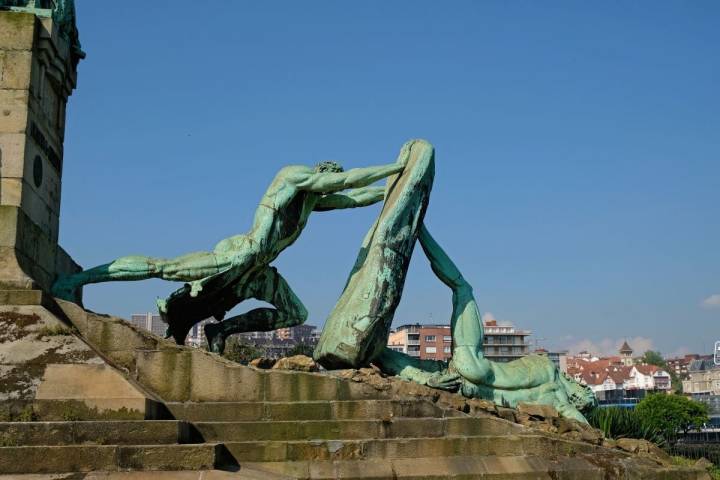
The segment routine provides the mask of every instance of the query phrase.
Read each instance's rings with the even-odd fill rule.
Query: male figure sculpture
[[[561,373],[547,357],[532,355],[508,363],[492,362],[483,356],[483,325],[472,288],[455,265],[423,225],[418,238],[435,275],[452,290],[452,315],[451,319],[452,355],[449,365],[442,361],[422,360],[385,348],[376,361],[384,371],[421,384],[448,390],[459,390],[465,397],[489,399],[499,405],[514,407],[521,402],[553,405],[561,415],[587,423],[581,412],[595,405],[596,398],[593,392]]]
[[[212,316],[221,321],[226,312],[243,300],[253,298],[271,303],[276,308],[258,308],[216,324],[206,324],[206,331],[209,347],[216,352],[222,352],[227,335],[248,331],[267,331],[303,323],[308,315],[306,309],[277,270],[269,265],[286,248],[298,238],[312,212],[365,206],[383,200],[384,187],[369,187],[372,183],[403,170],[407,155],[404,149],[396,163],[380,166],[352,169],[346,172],[335,162],[322,162],[314,168],[303,166],[287,166],[280,170],[264,195],[256,212],[252,228],[248,233],[227,238],[218,243],[212,252],[197,252],[170,259],[135,256],[122,257],[111,262],[58,280],[52,290],[57,297],[75,300],[77,289],[86,284],[113,281],[131,281],[152,278],[188,282],[166,300],[158,300],[160,313],[168,323],[168,336],[173,336],[177,343],[183,344],[190,328],[199,321]]]

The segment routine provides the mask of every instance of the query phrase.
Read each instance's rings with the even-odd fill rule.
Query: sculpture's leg
[[[326,322],[314,354],[315,359],[325,367],[331,369],[365,366],[380,354],[385,347],[395,310],[400,300],[410,259],[427,206],[434,176],[434,148],[422,139],[411,142],[409,159],[403,172],[397,176],[388,178],[388,191],[382,211],[377,221],[366,236],[355,264],[344,290],[332,313]]]
[[[109,263],[58,279],[53,286],[53,294],[58,297],[74,301],[76,290],[86,284],[114,281],[132,281],[153,278],[160,278],[171,281],[188,281],[197,280],[215,273],[230,266],[230,256],[207,252],[198,252],[170,259],[161,259],[143,256],[126,256]]]
[[[209,349],[216,353],[222,353],[225,345],[225,340],[229,335],[246,332],[259,331],[269,331],[301,324],[306,321],[308,313],[301,301],[294,293],[289,285],[274,267],[267,267],[256,276],[244,289],[242,296],[267,302],[277,308],[257,308],[214,324],[205,324],[205,332]]]

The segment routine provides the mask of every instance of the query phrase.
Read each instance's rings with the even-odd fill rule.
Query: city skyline
[[[405,139],[425,136],[437,146],[437,174],[425,223],[474,287],[481,310],[533,331],[553,349],[595,344],[600,350],[627,337],[668,354],[686,351],[707,354],[719,337],[720,301],[720,224],[714,221],[720,201],[720,147],[716,140],[720,108],[716,89],[720,60],[712,53],[720,35],[713,24],[720,6],[712,3],[658,6],[648,1],[629,5],[526,5],[521,9],[494,3],[459,2],[453,10],[428,2],[381,4],[374,10],[352,5],[234,4],[206,11],[198,23],[192,2],[175,2],[173,10],[149,3],[141,18],[117,4],[78,1],[82,45],[88,56],[80,65],[79,88],[68,103],[60,242],[86,268],[129,253],[170,256],[212,248],[219,239],[248,230],[258,199],[277,170],[287,164],[337,159],[347,168],[391,162]],[[310,312],[311,322],[320,326],[339,297],[363,236],[379,212],[375,206],[350,212],[320,213],[312,217],[301,238],[275,262]],[[450,293],[433,275],[420,249],[416,249],[395,324],[450,319]],[[87,286],[84,297],[89,308],[128,317],[170,293],[178,285],[152,281]]]

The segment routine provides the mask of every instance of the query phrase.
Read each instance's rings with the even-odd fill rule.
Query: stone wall
[[[37,18],[34,14],[2,11],[0,15],[0,289],[50,287],[59,266],[64,273],[78,268],[58,246],[60,202],[66,103],[76,84],[76,74],[67,42],[59,36],[50,18]]]

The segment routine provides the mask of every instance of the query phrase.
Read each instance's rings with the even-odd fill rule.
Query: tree
[[[671,380],[671,384],[672,390],[676,393],[682,393],[682,382],[672,369],[670,369],[660,352],[649,350],[644,353],[641,359],[643,363],[660,367],[665,371],[669,373]]]
[[[648,350],[644,354],[641,360],[643,363],[660,367],[667,370],[667,363],[663,358],[660,352],[656,351]]]
[[[687,398],[683,396],[672,394],[651,394],[644,399],[636,406],[636,412],[644,423],[662,432],[663,436],[669,443],[673,442],[678,432],[686,433],[693,428],[699,428],[709,421],[707,405]]]
[[[251,360],[264,356],[264,351],[254,345],[244,344],[239,341],[236,337],[232,336],[227,338],[226,344],[223,356],[229,360],[244,364],[248,364]]]

